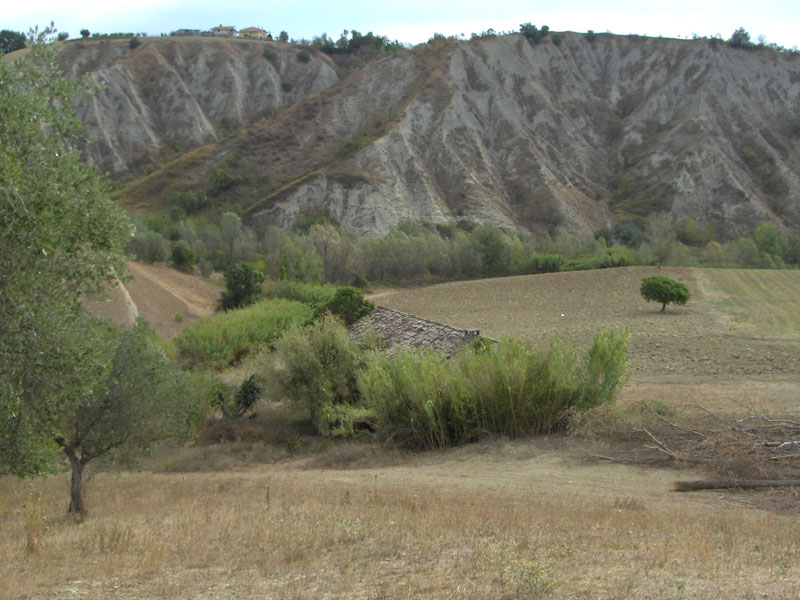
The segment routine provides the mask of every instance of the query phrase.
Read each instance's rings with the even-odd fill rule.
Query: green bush
[[[322,310],[327,311],[343,320],[348,325],[371,312],[374,308],[375,304],[368,300],[364,299],[362,291],[354,287],[347,286],[339,288],[331,299],[323,306]]]
[[[259,302],[247,308],[221,313],[199,320],[180,331],[175,340],[181,359],[193,366],[204,366],[219,367],[234,363],[261,347],[273,344],[287,328],[293,325],[301,325],[309,323],[313,320],[313,311],[311,307],[302,303],[283,299],[273,299]]]
[[[304,50],[300,50],[296,55],[296,57],[299,62],[306,63],[310,62],[311,58],[311,56],[308,51]]]
[[[162,235],[156,232],[144,229],[137,229],[136,233],[126,247],[126,252],[130,255],[139,260],[151,262],[164,262],[170,257],[170,245],[168,240]]]
[[[255,375],[251,375],[240,386],[235,395],[234,400],[237,416],[241,416],[250,411],[258,400],[261,392],[261,387]]]
[[[337,435],[352,434],[356,423],[347,417],[360,404],[356,376],[363,363],[363,355],[356,342],[349,337],[341,321],[332,315],[325,315],[309,327],[294,326],[287,331],[276,344],[277,368],[270,379],[277,382],[282,391],[292,402],[309,410],[313,424],[321,435]]]
[[[204,258],[198,261],[198,265],[200,272],[203,277],[209,277],[213,272],[213,264],[207,259]]]
[[[261,292],[261,285],[265,278],[263,274],[247,263],[240,262],[229,266],[225,273],[226,290],[221,294],[219,302],[221,308],[226,311],[247,306],[253,303]]]
[[[621,219],[613,226],[613,235],[614,239],[629,248],[636,249],[640,247],[645,242],[649,241],[647,237],[636,224],[627,219]],[[607,239],[608,243],[612,240]]]
[[[597,268],[608,268],[628,266],[637,264],[636,258],[634,252],[629,248],[621,246],[611,246],[606,248],[603,253],[596,257],[594,267]]]
[[[559,254],[536,254],[531,257],[527,268],[527,272],[532,274],[541,273],[552,273],[561,271],[565,262],[565,257]]]
[[[520,33],[534,46],[539,43],[544,34],[546,35],[544,31],[540,31],[536,26],[529,22],[520,25]]]
[[[174,246],[172,250],[172,261],[176,268],[186,271],[191,270],[195,263],[196,258],[194,252],[189,244],[183,240],[179,240]]]
[[[600,331],[585,356],[579,356],[573,345],[555,340],[533,347],[519,340],[505,340],[496,346],[471,348],[446,362],[433,352],[408,351],[399,353],[390,360],[374,355],[359,376],[358,383],[363,402],[374,411],[376,432],[382,437],[410,447],[436,448],[465,443],[490,434],[513,437],[551,432],[565,427],[571,412],[590,408],[613,400],[627,375],[627,344],[629,332],[625,330],[616,333]]]
[[[216,197],[237,185],[243,181],[242,177],[233,174],[223,166],[219,165],[213,167],[209,178],[208,195],[212,197]]]
[[[332,300],[337,290],[337,286],[330,284],[317,284],[288,279],[269,281],[264,284],[264,295],[268,298],[282,298],[294,300],[316,307],[324,306]]]

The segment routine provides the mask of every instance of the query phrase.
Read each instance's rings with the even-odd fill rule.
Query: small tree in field
[[[690,293],[686,285],[661,275],[654,275],[643,279],[640,289],[640,293],[645,300],[650,301],[662,302],[662,307],[661,312],[664,312],[668,303],[679,304],[686,304],[690,297]]]

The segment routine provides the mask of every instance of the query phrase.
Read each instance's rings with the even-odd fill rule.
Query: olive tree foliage
[[[643,298],[648,301],[654,301],[662,303],[662,307],[661,312],[664,312],[667,304],[671,303],[684,305],[690,299],[690,293],[686,285],[661,275],[654,275],[643,279],[640,289],[640,292]]]
[[[33,34],[29,53],[24,59],[0,62],[0,258],[0,463],[0,471],[23,475],[41,472],[52,465],[52,440],[59,436],[62,416],[75,408],[74,400],[90,390],[95,373],[88,357],[95,350],[79,339],[82,328],[77,325],[85,312],[80,298],[100,292],[104,284],[115,284],[125,265],[123,249],[132,234],[129,220],[107,197],[105,185],[96,170],[86,165],[74,144],[81,128],[71,108],[74,97],[91,90],[88,80],[70,81],[62,76],[52,44],[52,31]]]
[[[330,433],[331,426],[337,419],[337,407],[356,404],[358,399],[357,372],[364,364],[364,355],[357,343],[349,336],[342,322],[334,315],[326,314],[309,327],[294,326],[287,331],[276,344],[276,361],[269,376],[293,403],[309,410],[311,419],[318,431],[323,434]]]

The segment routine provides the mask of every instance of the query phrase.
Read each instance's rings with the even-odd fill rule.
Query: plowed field
[[[742,378],[795,379],[800,371],[800,271],[782,271],[631,267],[618,269],[560,273],[452,283],[382,294],[374,300],[387,307],[465,328],[479,328],[482,334],[494,338],[513,335],[531,341],[557,336],[585,345],[599,329],[632,328],[630,351],[635,381],[675,381]],[[693,297],[685,306],[669,305],[663,314],[660,305],[644,301],[639,294],[640,279],[651,274],[664,274],[687,284]]]

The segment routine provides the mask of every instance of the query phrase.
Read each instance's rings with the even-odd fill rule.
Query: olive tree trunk
[[[63,447],[64,451],[69,459],[71,468],[70,501],[67,512],[73,515],[77,521],[82,521],[86,516],[88,511],[85,503],[83,479],[83,472],[85,465],[73,448],[67,447]]]

